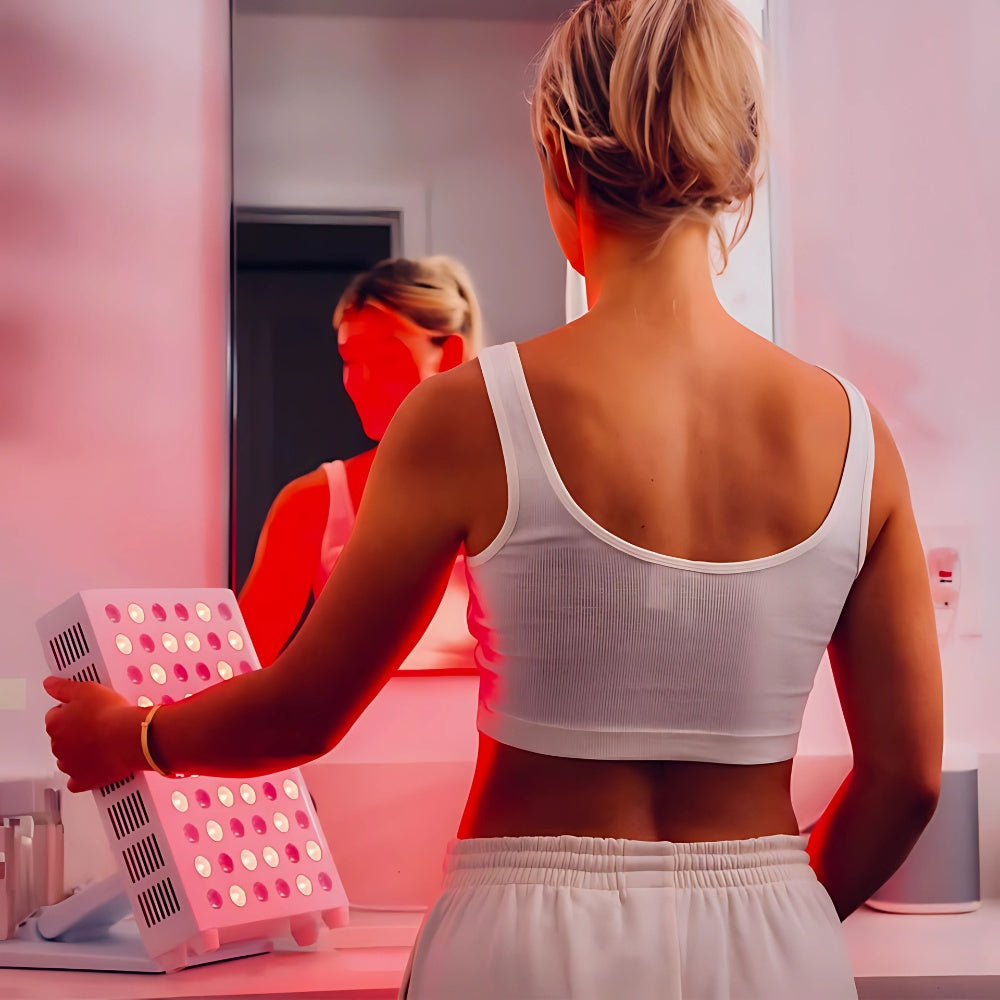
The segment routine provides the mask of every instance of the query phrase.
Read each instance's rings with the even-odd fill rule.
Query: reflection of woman
[[[590,310],[581,319],[521,345],[501,345],[413,390],[382,441],[352,537],[308,620],[274,665],[163,708],[153,724],[152,758],[170,770],[237,775],[306,759],[335,744],[405,654],[429,615],[459,547],[465,544],[480,673],[480,752],[472,794],[448,860],[444,891],[420,930],[407,989],[410,1000],[653,997],[838,1000],[856,995],[839,923],[898,867],[933,812],[940,779],[942,714],[940,668],[927,574],[899,456],[886,426],[855,388],[752,334],[723,312],[711,280],[709,237],[722,209],[752,199],[762,148],[761,86],[748,25],[725,0],[585,0],[555,32],[543,57],[531,109],[550,220],[564,254],[586,278]],[[144,763],[138,736],[143,714],[101,688],[48,680],[48,690],[65,703],[47,717],[55,751],[76,789],[107,782]],[[827,644],[855,754],[851,772],[809,837],[800,837],[788,789],[807,694]]]
[[[439,256],[414,260],[391,258],[355,278],[342,295],[333,317],[344,367],[344,384],[360,416],[367,436],[379,442],[404,397],[423,379],[451,368],[476,355],[481,339],[480,310],[466,269],[450,258]],[[286,485],[272,504],[259,539],[255,559],[238,601],[262,665],[268,666],[283,648],[301,619],[311,593],[319,595],[352,529],[376,448],[347,460],[330,462]],[[405,666],[442,669],[471,666],[471,639],[463,621],[467,597],[462,559],[458,560],[440,611]]]

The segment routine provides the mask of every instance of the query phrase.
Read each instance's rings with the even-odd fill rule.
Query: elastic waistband
[[[731,887],[816,878],[808,862],[806,836],[778,835],[743,840],[685,843],[641,841],[564,835],[551,837],[510,837],[457,840],[450,843],[445,864],[445,891],[455,888],[507,884],[536,884],[622,891],[628,888],[657,887]]]

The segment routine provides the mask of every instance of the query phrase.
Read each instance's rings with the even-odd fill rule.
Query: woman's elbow
[[[938,804],[941,788],[941,771],[939,767],[894,775],[892,786],[892,796],[896,801],[899,808],[910,815],[915,824],[922,826],[927,824],[933,816]]]
[[[885,767],[873,762],[866,764],[855,757],[854,777],[878,792],[878,797],[897,811],[901,810],[911,814],[916,821],[924,820],[929,821],[937,806],[941,788],[941,767],[938,761],[922,765]]]

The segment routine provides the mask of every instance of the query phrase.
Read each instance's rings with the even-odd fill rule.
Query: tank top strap
[[[866,555],[874,465],[874,435],[871,414],[865,397],[853,384],[836,373],[823,368],[840,383],[848,397],[850,409],[850,428],[848,448],[836,503],[839,508],[835,513],[852,543],[857,545],[857,573],[861,570]]]
[[[508,342],[485,350],[478,355],[503,449],[509,485],[512,477],[521,482],[529,480],[547,482],[546,473],[537,449],[536,436],[532,423],[534,415],[527,392],[516,343]]]
[[[324,531],[314,583],[314,593],[318,595],[332,572],[334,566],[354,526],[355,516],[349,490],[345,465],[342,460],[323,463],[321,467],[325,472],[330,494],[330,500],[326,526]]]
[[[555,522],[565,515],[547,480],[545,469],[538,452],[529,417],[530,401],[525,401],[526,392],[516,344],[511,342],[487,348],[479,353],[478,358],[502,448],[507,486],[507,510],[504,522],[498,534],[483,551],[467,557],[468,568],[476,567],[490,559],[504,547],[518,524],[536,526]]]

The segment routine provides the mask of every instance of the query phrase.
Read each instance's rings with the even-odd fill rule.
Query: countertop
[[[267,1000],[294,997],[339,1000],[392,1000],[396,995],[420,915],[353,913],[350,927],[324,933],[314,950],[277,950],[271,954],[189,969],[170,975],[149,975],[0,969],[0,996],[5,1000],[149,1000],[156,998]],[[968,914],[926,915],[885,914],[863,907],[845,921],[845,932],[862,1000],[979,1000],[1000,998],[1000,900],[989,900],[977,911]]]

